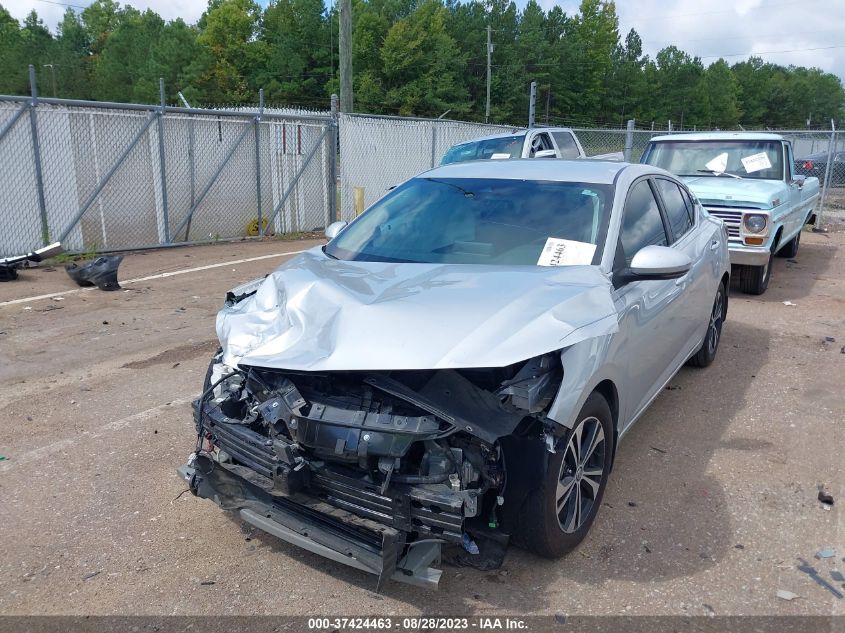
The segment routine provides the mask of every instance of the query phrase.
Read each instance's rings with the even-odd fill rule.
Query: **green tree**
[[[94,83],[97,98],[101,100],[154,103],[158,101],[158,80],[149,75],[147,60],[158,41],[164,26],[162,18],[150,10],[141,13],[133,7],[126,7],[120,11],[118,25],[108,36],[94,67]]]
[[[77,15],[71,7],[65,11],[62,22],[58,26],[58,33],[54,63],[58,87],[58,96],[66,98],[89,99],[93,97],[91,86],[91,67],[89,57],[91,42],[88,32]]]
[[[22,40],[19,24],[6,9],[0,6],[0,94],[27,94],[27,69],[22,56]]]
[[[466,99],[466,90],[461,81],[465,63],[455,42],[448,33],[445,26],[449,13],[437,0],[423,0],[410,15],[397,21],[390,29],[381,50],[383,67],[382,82],[384,93],[384,104],[389,111],[405,115],[437,116],[448,110],[456,114],[465,114],[469,109]]]
[[[324,99],[324,86],[330,78],[330,35],[325,17],[325,8],[322,0],[278,0],[265,9],[261,39],[266,45],[265,65],[256,72],[257,84],[264,88],[268,99],[283,103],[295,103],[302,100],[317,101]]]
[[[733,73],[725,60],[720,59],[708,67],[703,78],[704,84],[703,88],[708,100],[709,110],[709,116],[706,126],[723,129],[735,128],[740,121],[739,96],[739,85]]]
[[[206,100],[215,103],[254,101],[256,89],[254,79],[257,69],[267,62],[266,42],[255,39],[261,28],[261,8],[252,0],[210,0],[208,9],[201,17],[198,24],[199,29],[198,42],[210,56],[210,63],[200,78]]]

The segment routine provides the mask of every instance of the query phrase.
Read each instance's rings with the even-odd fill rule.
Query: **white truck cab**
[[[474,160],[524,158],[549,158],[572,159],[585,158],[585,153],[577,137],[570,128],[548,127],[538,127],[483,137],[453,146],[446,153],[439,164],[443,165]]]

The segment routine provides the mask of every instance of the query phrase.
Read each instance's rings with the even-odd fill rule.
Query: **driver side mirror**
[[[330,241],[334,239],[338,235],[346,228],[348,222],[342,221],[338,221],[331,224],[325,229],[324,234],[326,238]]]
[[[806,177],[805,175],[795,175],[789,184],[795,185],[801,189],[805,183]]]
[[[534,158],[557,158],[555,150],[551,149],[547,149],[545,150],[540,150],[535,153]]]
[[[629,267],[622,270],[617,273],[615,281],[620,285],[634,281],[651,280],[668,280],[680,278],[687,274],[692,266],[692,261],[686,254],[666,246],[650,245],[642,248],[634,256]]]

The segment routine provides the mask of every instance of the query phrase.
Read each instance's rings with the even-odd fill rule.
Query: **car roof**
[[[528,128],[515,128],[513,131],[490,135],[471,139],[463,142],[457,143],[451,147],[457,147],[468,144],[477,142],[510,137],[521,135],[525,135],[529,130]],[[531,129],[539,131],[560,132],[560,131],[571,132],[571,128],[551,127],[536,127]]]
[[[653,137],[650,141],[731,141],[735,140],[758,141],[779,141],[784,140],[782,136],[777,134],[758,132],[702,132],[700,133],[684,133],[664,135]]]
[[[454,163],[434,168],[417,176],[417,178],[478,178],[567,182],[579,182],[599,184],[613,184],[619,173],[626,169],[630,169],[636,172],[670,174],[661,169],[646,165],[632,164],[614,161],[575,159],[577,160],[545,159],[516,159],[502,160],[483,160]]]

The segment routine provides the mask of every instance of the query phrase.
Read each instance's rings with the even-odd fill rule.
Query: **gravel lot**
[[[9,614],[488,614],[787,614],[845,615],[845,604],[795,568],[802,557],[830,582],[830,570],[845,571],[845,352],[845,233],[805,233],[797,260],[777,259],[770,289],[760,298],[733,293],[719,357],[706,371],[684,368],[622,443],[603,507],[584,545],[563,560],[545,561],[512,547],[500,572],[446,568],[439,593],[393,584],[376,596],[374,577],[325,560],[244,526],[209,502],[192,497],[175,474],[194,444],[189,402],[199,390],[209,356],[215,347],[214,318],[226,289],[269,271],[286,259],[277,254],[312,247],[316,242],[261,242],[182,248],[128,255],[121,269],[124,292],[77,291],[63,270],[24,270],[19,281],[0,285],[0,452],[7,460],[0,462],[0,613]],[[828,511],[816,499],[820,484],[837,499]],[[837,556],[819,561],[813,555],[824,547],[834,548]],[[778,589],[794,592],[801,599],[777,599]],[[7,303],[60,291],[60,296]],[[162,276],[221,263],[226,265]]]

